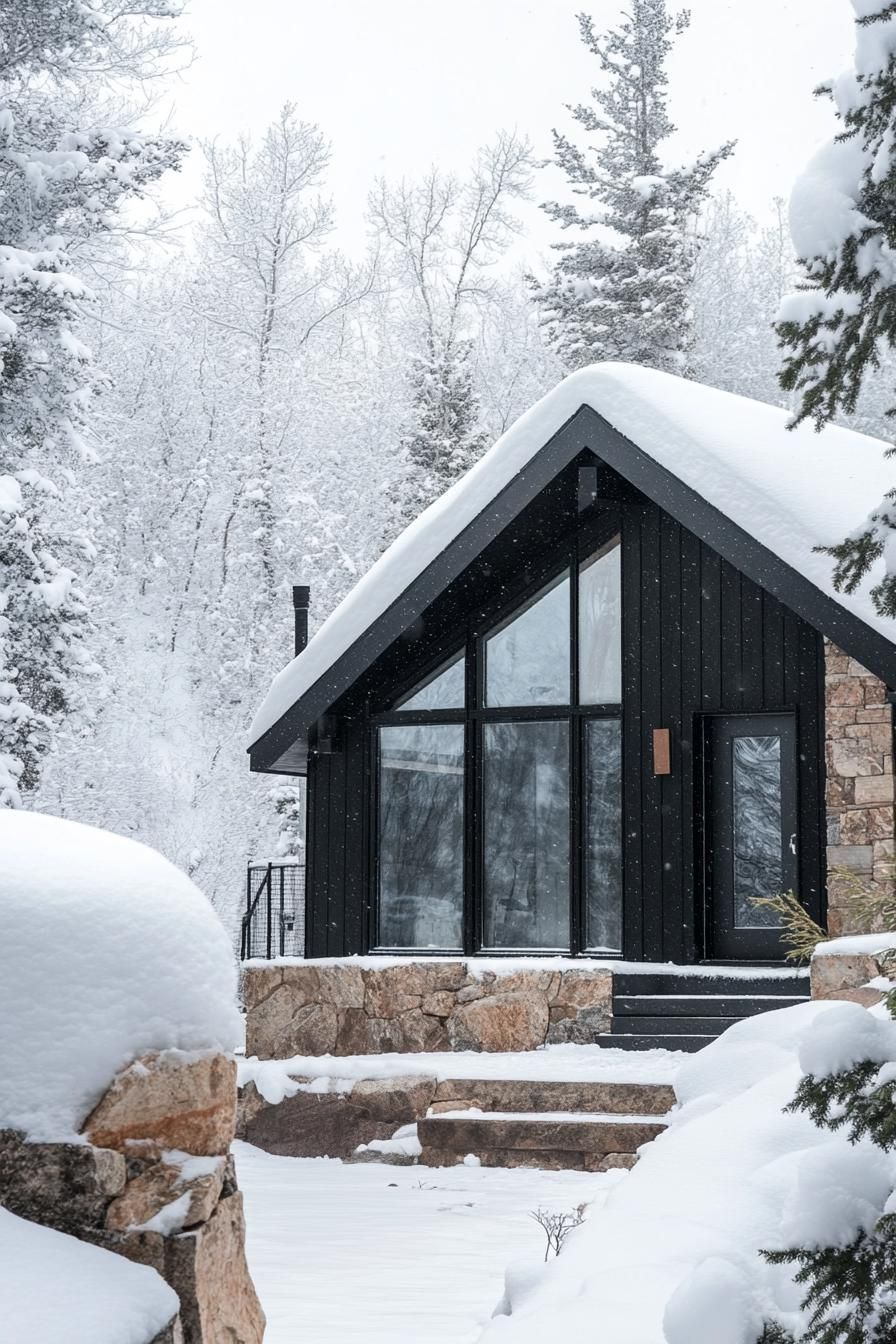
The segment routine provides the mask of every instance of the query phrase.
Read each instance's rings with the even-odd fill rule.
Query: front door
[[[708,957],[719,960],[781,960],[780,919],[774,912],[755,906],[754,899],[797,890],[798,858],[795,721],[792,715],[756,715],[713,716],[706,720],[704,800],[704,854],[707,948]]]

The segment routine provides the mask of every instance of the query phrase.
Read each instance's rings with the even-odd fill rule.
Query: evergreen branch
[[[749,903],[757,909],[768,911],[778,916],[782,927],[782,941],[787,948],[786,959],[801,962],[809,961],[818,943],[826,941],[828,937],[827,931],[813,920],[794,892],[788,892],[768,897],[752,897]]]

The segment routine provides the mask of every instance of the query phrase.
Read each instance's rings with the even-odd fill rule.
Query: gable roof
[[[403,532],[332,613],[305,648],[275,678],[249,729],[253,768],[275,769],[279,758],[463,569],[562,468],[586,447],[737,566],[892,685],[896,683],[896,621],[876,614],[869,592],[882,573],[881,561],[854,594],[836,593],[832,583],[832,561],[812,548],[841,541],[878,506],[893,482],[884,442],[834,426],[819,432],[804,424],[789,432],[787,411],[639,366],[605,362],[574,372],[521,417],[477,463]]]

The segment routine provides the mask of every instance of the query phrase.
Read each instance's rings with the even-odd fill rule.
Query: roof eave
[[[249,748],[251,770],[263,772],[304,773],[307,765],[308,735],[311,727],[402,634],[489,543],[581,452],[588,450],[759,585],[808,622],[891,687],[896,687],[896,644],[830,597],[616,429],[589,405],[583,404],[504,488],[300,698]]]

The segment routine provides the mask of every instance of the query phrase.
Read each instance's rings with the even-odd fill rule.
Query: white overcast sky
[[[515,128],[529,135],[539,156],[550,156],[550,127],[572,127],[563,103],[587,99],[596,65],[579,41],[575,12],[586,7],[599,29],[619,17],[618,0],[375,0],[191,0],[188,23],[199,57],[171,93],[177,130],[197,138],[262,130],[285,100],[294,100],[303,119],[317,121],[334,146],[329,188],[338,210],[340,244],[353,253],[364,248],[364,201],[374,176],[413,176],[433,163],[459,171],[498,128]],[[690,0],[692,28],[679,39],[670,68],[670,102],[678,133],[669,144],[669,159],[682,159],[731,137],[739,141],[734,159],[719,172],[718,184],[731,187],[752,212],[762,217],[774,195],[787,196],[795,174],[833,126],[831,110],[811,97],[814,85],[848,65],[854,41],[850,0]],[[533,254],[543,251],[554,227],[533,207],[524,212],[526,247]],[[543,171],[536,181],[536,199],[558,192],[557,179]],[[186,194],[195,187],[198,170],[193,166],[178,191]]]

